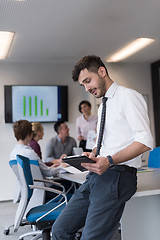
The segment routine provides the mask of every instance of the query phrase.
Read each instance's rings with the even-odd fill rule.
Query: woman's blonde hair
[[[37,122],[33,122],[31,123],[32,125],[33,138],[36,136],[39,131],[43,131],[43,127],[41,123]]]

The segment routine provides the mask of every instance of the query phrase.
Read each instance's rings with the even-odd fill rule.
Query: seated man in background
[[[53,164],[56,166],[63,157],[67,155],[68,156],[73,155],[73,147],[75,147],[77,146],[76,142],[73,138],[69,136],[69,129],[66,123],[62,121],[58,122],[56,122],[54,126],[54,129],[57,134],[56,136],[50,139],[46,146],[45,157],[45,161],[47,165],[49,165]]]

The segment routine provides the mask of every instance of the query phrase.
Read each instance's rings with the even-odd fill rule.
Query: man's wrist
[[[115,165],[115,164],[112,157],[109,155],[107,157],[109,163],[109,167]]]

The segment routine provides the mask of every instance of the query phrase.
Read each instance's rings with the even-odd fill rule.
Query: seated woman
[[[52,166],[50,167],[46,166],[42,160],[33,149],[29,146],[29,142],[30,142],[33,136],[32,129],[32,125],[29,121],[25,120],[18,120],[20,121],[16,121],[13,125],[13,129],[16,140],[17,138],[17,143],[11,152],[10,156],[10,160],[16,159],[16,155],[19,154],[23,156],[27,157],[32,160],[38,160],[40,169],[44,178],[46,177],[57,176],[60,170],[60,167],[56,167]]]
[[[43,139],[44,131],[42,124],[38,122],[34,122],[30,123],[32,124],[32,131],[33,135],[32,139],[29,144],[32,149],[36,152],[40,159],[42,159],[42,154],[40,146],[38,143],[39,140]]]

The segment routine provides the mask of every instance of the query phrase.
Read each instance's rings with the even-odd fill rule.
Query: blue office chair
[[[49,203],[34,207],[27,213],[26,218],[28,222],[32,225],[34,225],[40,230],[42,230],[42,239],[45,240],[50,240],[50,233],[51,227],[54,222],[66,205],[67,203],[67,197],[64,193],[63,191],[60,191],[56,189],[52,189],[52,193],[53,192],[56,194],[58,199],[61,195],[62,196],[61,201],[56,202],[55,200]],[[28,206],[27,205],[29,202],[33,193],[34,189],[44,189],[44,187],[47,191],[47,187],[37,186],[33,185],[33,181],[30,167],[30,163],[29,159],[23,156],[19,155],[17,155],[17,161],[19,176],[20,181],[21,185],[23,200],[24,205]],[[18,238],[23,240],[23,237]],[[50,187],[48,190],[50,191]],[[37,237],[34,239],[38,239]]]
[[[16,211],[14,222],[13,224],[5,228],[6,229],[2,232],[6,235],[10,234],[10,229],[13,228],[14,232],[17,232],[20,226],[23,226],[27,224],[26,215],[30,209],[36,206],[44,204],[46,201],[45,195],[46,191],[52,192],[52,188],[44,188],[49,184],[57,187],[64,192],[65,192],[65,190],[64,186],[59,183],[55,182],[54,180],[44,179],[40,170],[38,160],[30,160],[30,166],[33,180],[36,187],[33,192],[32,196],[29,202],[30,203],[27,203],[23,201],[24,197],[21,195],[22,193],[19,174],[18,169],[17,163],[17,159],[16,159],[8,161],[11,168],[16,176],[17,180],[16,189],[14,196],[13,203],[18,203],[18,207]],[[27,233],[23,235],[23,238],[29,235],[34,235],[34,233],[38,234],[38,231],[34,227],[32,233]],[[54,201],[59,201],[62,197],[63,196],[59,196],[54,199]],[[42,186],[42,189],[38,188],[38,186]],[[69,194],[67,194],[67,198],[69,199]],[[53,199],[50,200],[53,201]]]
[[[155,168],[160,168],[160,147],[158,147],[154,148],[151,152],[150,150],[148,161],[148,167]]]
[[[10,160],[9,163],[10,166],[14,173],[15,173],[16,177],[16,184],[14,192],[13,203],[15,204],[20,202],[21,194],[21,188],[19,180],[19,177],[17,165],[17,160]],[[10,233],[10,229],[13,227],[14,228],[17,224],[16,225],[14,220],[14,224],[11,225],[5,228],[6,229],[2,232],[6,235],[8,235]],[[14,231],[17,231],[17,227],[15,228],[16,230]],[[19,225],[18,226],[19,228]]]

